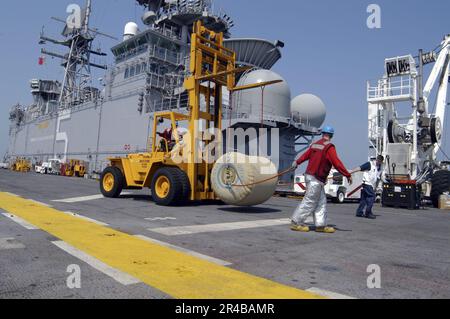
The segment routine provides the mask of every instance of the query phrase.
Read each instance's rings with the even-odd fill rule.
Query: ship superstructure
[[[257,134],[244,143],[251,144],[253,139],[270,138],[267,134],[259,136],[259,128],[265,128],[278,134],[277,148],[268,146],[277,152],[271,156],[281,170],[289,166],[295,158],[297,145],[308,145],[322,123],[304,114],[293,114],[291,108],[291,94],[289,86],[280,76],[269,70],[281,57],[281,49],[285,44],[280,41],[273,42],[259,39],[232,39],[230,30],[235,24],[227,14],[213,12],[212,0],[137,0],[138,4],[144,9],[142,20],[146,28],[141,32],[135,22],[126,24],[122,41],[111,49],[115,62],[108,67],[93,60],[93,56],[102,58],[105,54],[98,50],[94,50],[92,44],[96,36],[103,35],[98,30],[90,28],[91,1],[87,1],[85,9],[81,10],[81,22],[79,26],[70,28],[66,25],[63,32],[64,40],[57,40],[41,35],[41,44],[49,43],[65,47],[68,53],[56,53],[43,49],[42,54],[60,58],[65,72],[64,78],[57,81],[47,80],[31,80],[33,102],[30,106],[15,105],[10,112],[11,125],[8,157],[24,157],[38,163],[51,158],[60,158],[63,162],[73,157],[88,162],[88,172],[99,172],[108,164],[107,157],[147,151],[154,142],[149,137],[152,130],[151,123],[155,112],[175,109],[184,114],[189,106],[187,93],[183,86],[184,79],[189,75],[190,33],[195,22],[200,19],[207,28],[224,34],[226,46],[236,52],[239,66],[245,66],[249,69],[238,76],[242,85],[260,82],[278,80],[283,82],[264,88],[258,88],[234,94],[223,92],[224,96],[229,97],[223,117],[224,127],[255,128]],[[92,85],[91,68],[104,69],[106,73],[102,80],[103,87],[97,89]]]

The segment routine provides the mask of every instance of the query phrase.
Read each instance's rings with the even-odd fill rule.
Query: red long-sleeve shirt
[[[339,158],[337,154],[335,146],[325,139],[321,139],[310,147],[307,152],[302,155],[297,161],[297,164],[300,165],[306,161],[309,161],[307,169],[306,174],[311,175],[315,177],[320,181],[326,183],[330,172],[332,167],[333,167],[337,170],[343,175],[348,178],[352,176],[345,167]],[[322,153],[326,152],[326,154]]]
[[[173,133],[171,128],[170,130],[169,128],[165,130],[163,131],[165,132],[161,133],[157,132],[158,135],[163,138],[167,140],[167,141],[171,141]]]

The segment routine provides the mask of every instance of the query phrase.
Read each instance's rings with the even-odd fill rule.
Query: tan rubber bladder
[[[278,178],[271,178],[277,175],[277,168],[273,162],[265,157],[249,156],[239,153],[228,153],[219,158],[213,168],[211,176],[212,187],[217,196],[226,204],[238,206],[253,206],[261,204],[270,199],[275,194]]]

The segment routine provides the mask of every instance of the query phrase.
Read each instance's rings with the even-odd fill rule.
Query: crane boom
[[[436,62],[424,87],[423,95],[425,102],[426,111],[428,114],[429,108],[429,99],[431,92],[439,78],[439,74],[444,76],[447,75],[447,84],[448,82],[448,67],[450,52],[450,35],[442,43],[442,48],[436,61]],[[440,87],[443,84],[441,80]],[[445,84],[446,88],[448,86]]]
[[[447,55],[446,63],[444,68],[442,72],[442,75],[440,79],[440,83],[436,103],[436,111],[435,113],[436,117],[440,119],[442,125],[445,125],[445,113],[447,105],[447,97],[449,78],[449,72],[450,68],[449,64],[450,60],[450,55]],[[434,152],[435,158],[441,146],[442,141],[437,142],[437,147],[435,147]]]

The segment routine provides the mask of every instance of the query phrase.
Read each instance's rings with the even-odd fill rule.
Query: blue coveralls
[[[370,185],[364,184],[361,193],[361,198],[359,207],[356,213],[360,216],[365,216],[363,215],[369,216],[372,215],[372,211],[374,203],[376,198],[376,194],[372,186]],[[366,207],[365,214],[364,213],[364,207],[365,209]]]

